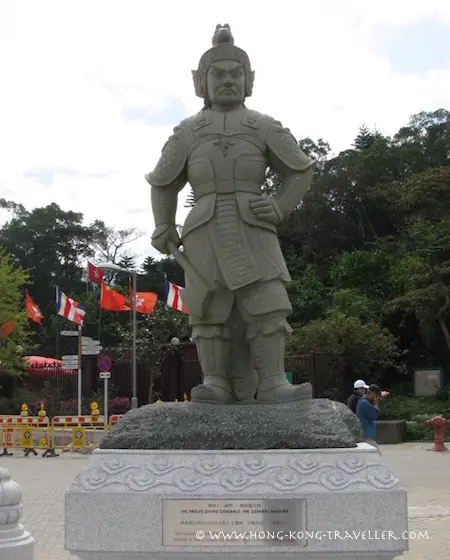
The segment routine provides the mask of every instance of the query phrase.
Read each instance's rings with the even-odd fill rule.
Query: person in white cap
[[[365,395],[367,390],[370,387],[363,380],[359,379],[354,382],[354,386],[352,395],[347,399],[346,403],[348,407],[352,410],[352,412],[356,414],[356,407],[359,399]]]
[[[351,409],[354,414],[356,414],[356,408],[359,401],[361,397],[365,396],[369,387],[364,380],[359,379],[354,382],[354,389],[352,395],[348,398],[346,402],[347,406]],[[389,393],[385,391],[381,391],[381,398],[388,397]]]

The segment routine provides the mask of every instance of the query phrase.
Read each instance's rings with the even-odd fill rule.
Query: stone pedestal
[[[100,449],[93,452],[86,467],[79,473],[66,494],[65,510],[66,548],[83,560],[201,560],[216,554],[222,559],[250,560],[254,558],[320,560],[391,560],[407,549],[407,506],[406,491],[372,446],[360,442],[357,447],[334,449],[210,450],[126,450]]]
[[[33,560],[34,540],[19,522],[22,516],[21,490],[18,484],[12,480],[10,472],[5,468],[0,468],[0,560]]]

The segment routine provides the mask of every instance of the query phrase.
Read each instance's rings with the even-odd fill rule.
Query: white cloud
[[[450,71],[430,71],[425,75],[400,75],[376,53],[375,45],[382,32],[416,23],[433,16],[450,25],[450,8],[439,0],[425,2],[336,0],[308,2],[279,1],[267,11],[263,3],[230,1],[226,4],[203,1],[157,3],[145,1],[28,1],[0,5],[0,73],[3,85],[0,97],[0,150],[2,162],[0,194],[30,208],[55,201],[65,208],[84,212],[87,222],[98,218],[118,227],[137,226],[148,233],[134,248],[140,255],[152,254],[148,238],[153,226],[148,186],[143,177],[157,162],[162,146],[174,125],[152,127],[126,118],[126,109],[161,110],[168,97],[181,97],[189,114],[201,108],[201,101],[194,96],[191,71],[209,45],[216,23],[230,23],[237,44],[248,51],[256,72],[255,93],[247,105],[278,118],[298,136],[322,137],[330,142],[334,151],[346,148],[363,122],[388,134],[396,131],[415,112],[450,106]],[[24,174],[35,171],[67,168],[77,175],[54,174],[52,185],[46,186]],[[180,199],[179,222],[187,214]]]

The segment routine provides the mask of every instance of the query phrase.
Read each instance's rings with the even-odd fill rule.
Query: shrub
[[[288,351],[292,354],[309,354],[314,350],[332,355],[340,370],[344,367],[351,368],[355,375],[364,376],[370,371],[372,378],[376,378],[376,371],[380,372],[389,367],[393,367],[399,371],[403,371],[403,366],[398,362],[399,352],[392,334],[375,322],[364,322],[357,317],[350,317],[339,311],[335,311],[324,319],[315,320],[296,330],[288,340]]]
[[[442,401],[450,401],[450,387],[446,386],[447,387],[444,387],[438,391],[437,390],[436,396],[435,398]]]
[[[78,414],[78,403],[77,399],[63,400],[60,391],[46,383],[42,389],[33,390],[28,387],[17,389],[12,399],[0,398],[0,414],[5,415],[20,415],[22,404],[27,403],[30,416],[36,416],[40,410],[41,402],[44,404],[44,408],[49,418],[56,416],[73,416]],[[101,408],[103,401],[102,395],[93,395],[93,398],[82,398],[81,414],[89,415],[91,410],[90,406],[91,402],[96,401]],[[127,409],[125,401],[129,403],[129,399],[120,399],[115,408],[121,411],[130,409],[130,405]],[[124,412],[114,412],[114,414],[120,414]]]
[[[29,407],[36,399],[36,394],[28,389],[19,388],[15,392],[13,398],[9,399],[3,398],[5,397],[0,398],[0,414],[5,415],[20,415],[21,409],[22,404],[26,403]],[[31,415],[31,409],[30,412]]]
[[[0,401],[0,415],[16,415],[20,414],[20,405],[16,399],[7,399],[1,396]]]
[[[108,412],[111,416],[111,414],[125,414],[131,407],[130,399],[125,397],[116,397],[113,399],[109,400],[108,405]]]
[[[76,415],[78,411],[78,404],[76,399],[69,399],[71,400],[62,401],[61,404],[60,408],[59,413],[61,416],[69,416]],[[86,409],[86,406],[82,407],[82,408]]]
[[[450,419],[450,401],[439,400],[433,397],[407,397],[392,395],[382,400],[380,405],[381,413],[380,419],[387,420],[405,420],[410,421],[419,416],[429,420],[432,416],[441,414]]]
[[[443,399],[444,392],[438,397],[407,397],[396,395],[390,396],[382,400],[380,405],[381,413],[380,420],[407,420],[405,435],[405,441],[433,441],[434,437],[434,430],[425,423],[434,416],[441,415],[450,419],[450,399]]]
[[[427,426],[425,422],[421,421],[422,422],[408,422],[406,426],[404,441],[433,441],[434,437],[434,433],[432,429]]]

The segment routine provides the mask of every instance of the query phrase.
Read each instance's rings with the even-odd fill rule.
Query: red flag
[[[28,292],[26,290],[25,305],[25,309],[27,313],[28,318],[33,321],[39,324],[43,319],[43,315],[40,309],[34,302]]]
[[[101,285],[101,289],[100,308],[111,311],[130,311],[130,308],[126,304],[126,297],[114,290],[104,283],[102,281]]]
[[[143,314],[151,314],[155,307],[158,297],[156,293],[150,292],[136,292],[136,312]],[[132,304],[133,292],[130,290],[130,307]]]
[[[104,274],[104,270],[100,268],[89,262],[88,263],[88,279],[93,283],[101,286]]]
[[[13,320],[8,320],[0,325],[0,333],[4,336],[9,336],[14,330],[16,326],[16,322]]]
[[[136,292],[136,312],[143,314],[150,314],[152,313],[157,302],[158,297],[156,293],[152,292]],[[132,309],[133,296],[133,292],[131,282],[129,279],[129,298],[130,306]]]

